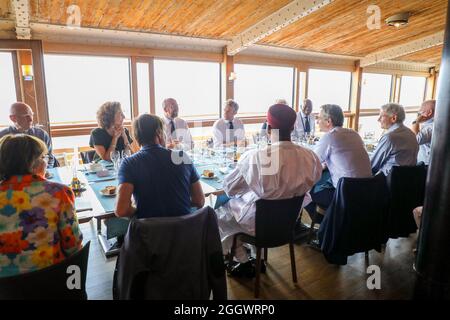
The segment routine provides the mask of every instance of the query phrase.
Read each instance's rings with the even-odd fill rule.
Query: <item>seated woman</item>
[[[0,277],[6,277],[38,270],[56,264],[81,249],[82,238],[74,208],[74,195],[70,188],[64,185],[47,181],[44,177],[47,164],[47,149],[45,144],[37,138],[23,134],[14,135],[7,135],[0,140]]]
[[[97,120],[99,128],[94,129],[91,133],[89,145],[93,148],[95,148],[96,154],[93,161],[100,159],[108,161],[111,161],[111,153],[114,151],[124,152],[133,152],[131,145],[133,141],[127,129],[123,127],[123,123],[125,116],[122,110],[119,102],[105,102],[99,109],[97,112]]]

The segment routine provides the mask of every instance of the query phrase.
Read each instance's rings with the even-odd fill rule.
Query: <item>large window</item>
[[[402,76],[401,80],[400,97],[399,103],[405,107],[416,107],[420,106],[424,99],[426,83],[426,77],[408,76]]]
[[[150,95],[149,72],[149,67],[148,63],[137,63],[136,67],[137,73],[137,88],[138,96],[139,114],[150,113]]]
[[[117,101],[121,103],[124,112],[127,119],[131,118],[129,62],[128,58],[60,55],[45,55],[45,66],[47,93],[49,108],[49,115],[51,123],[71,123],[91,121],[96,121],[96,113],[99,107],[106,101]]]
[[[385,74],[363,73],[362,77],[361,92],[361,104],[360,102],[361,109],[379,109],[383,104],[389,103],[390,99],[392,76]]]
[[[213,62],[180,61],[176,60],[164,60],[154,59],[154,66],[155,92],[156,115],[163,115],[162,104],[163,100],[170,97],[177,100],[179,107],[179,113],[180,117],[189,118],[199,118],[204,119],[213,118],[217,118],[219,114],[220,96],[220,64]]]
[[[291,107],[293,103],[293,85],[294,69],[288,67],[268,66],[241,64],[237,64],[233,67],[237,77],[235,81],[235,101],[240,105],[239,115],[246,115],[250,116],[266,114],[268,108],[275,103],[277,99],[285,99]]]
[[[350,91],[351,83],[351,72],[329,70],[309,69],[308,92],[308,98],[312,100],[313,104],[313,112],[319,112],[321,106],[325,104],[336,104],[342,107],[343,111],[349,110]]]
[[[12,103],[16,101],[16,96],[14,74],[13,70],[12,57],[11,53],[7,52],[0,52],[0,126],[7,126],[9,123],[9,107]]]

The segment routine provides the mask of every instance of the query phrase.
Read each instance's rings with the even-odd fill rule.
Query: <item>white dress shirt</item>
[[[164,128],[167,140],[166,143],[171,143],[175,140],[178,140],[182,144],[184,149],[192,149],[192,137],[190,133],[189,128],[186,121],[178,117],[173,120],[175,128],[175,132],[171,132],[171,120],[165,116],[162,116],[165,125]]]
[[[334,188],[336,187],[338,182],[341,177],[351,177],[360,178],[371,177],[372,175],[369,157],[362,140],[359,134],[355,130],[339,127],[334,127],[321,138],[314,150],[319,157],[322,163],[325,163],[329,170]]]
[[[384,133],[379,142],[371,157],[371,162],[372,170],[374,174],[380,171],[384,173],[387,176],[390,172],[393,166],[413,166],[417,164],[417,156],[419,148],[416,137],[413,132],[402,124],[394,124]]]
[[[310,132],[311,135],[314,135],[315,131],[315,116],[311,114],[307,116],[301,111],[297,112],[297,117],[294,129],[294,133],[298,136],[302,136],[305,132],[306,126],[306,119],[308,119],[310,126],[311,131]]]
[[[319,158],[310,150],[290,142],[278,142],[259,150],[251,150],[242,155],[235,169],[223,179],[224,190],[231,199],[224,205],[216,210],[219,218],[219,225],[222,241],[224,241],[232,235],[238,232],[246,232],[254,235],[255,227],[255,217],[256,207],[255,202],[260,199],[285,199],[305,195],[321,177],[322,169]]]
[[[234,142],[234,136],[239,141],[245,140],[245,133],[244,126],[241,120],[235,117],[231,122],[222,118],[214,122],[213,129],[213,135],[214,147],[218,148],[225,144],[229,144]],[[233,129],[230,129],[230,123],[234,124],[233,125]]]
[[[433,128],[434,122],[433,118],[424,122],[421,126],[420,132],[416,135],[417,141],[419,145],[418,162],[423,162],[427,165],[429,165],[431,152],[431,145]]]

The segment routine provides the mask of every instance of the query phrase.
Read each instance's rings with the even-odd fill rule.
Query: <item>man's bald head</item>
[[[313,109],[312,101],[309,99],[304,99],[302,108],[302,112],[307,116],[310,115]]]
[[[33,117],[34,115],[32,110],[30,106],[22,102],[16,102],[11,105],[10,110],[10,119],[14,124],[17,129],[22,132],[27,130],[30,129],[33,124]]]
[[[423,102],[420,109],[421,116],[425,118],[426,120],[430,119],[434,117],[435,110],[436,100],[427,100]]]

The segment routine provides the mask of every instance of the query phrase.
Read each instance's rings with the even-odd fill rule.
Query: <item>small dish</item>
[[[115,197],[117,194],[117,188],[114,186],[106,186],[104,189],[100,190],[100,192],[103,196],[110,197]],[[110,191],[113,190],[113,192]]]

